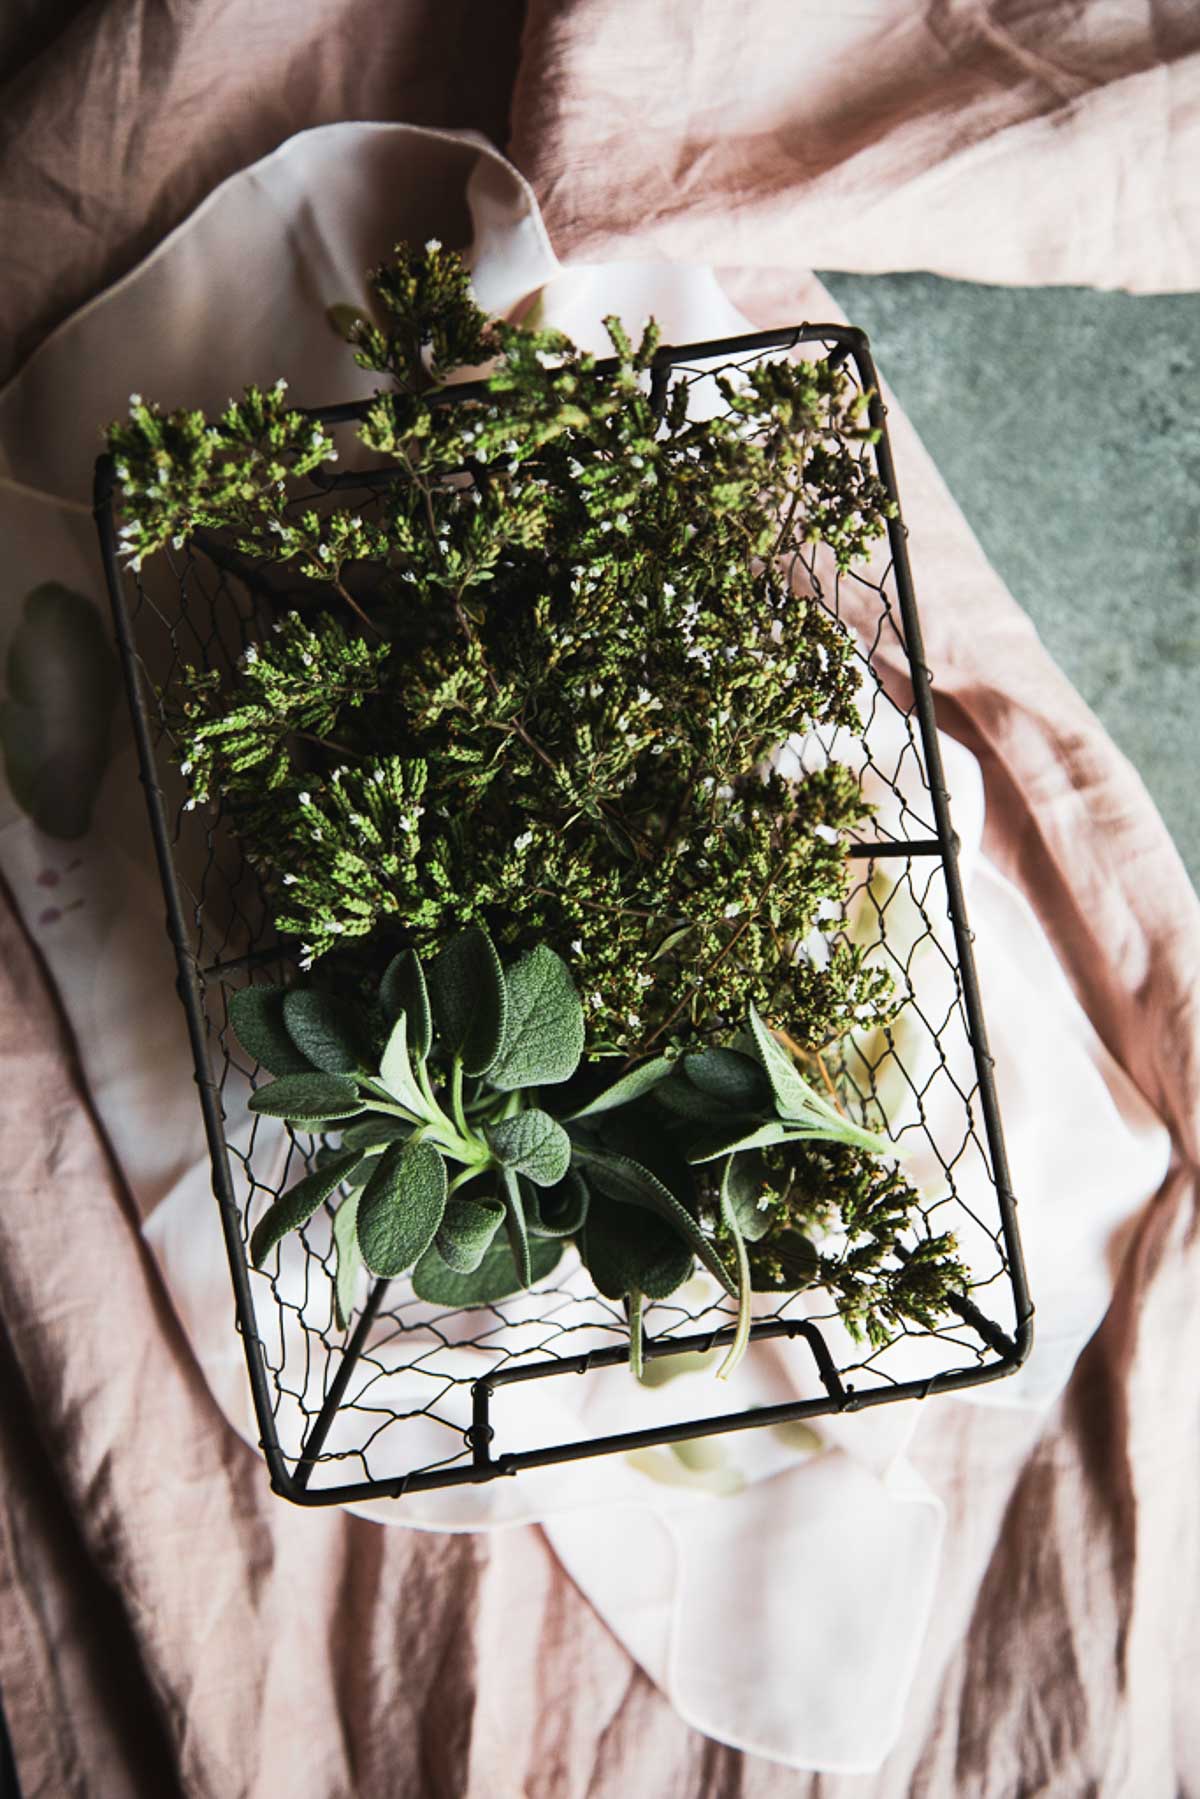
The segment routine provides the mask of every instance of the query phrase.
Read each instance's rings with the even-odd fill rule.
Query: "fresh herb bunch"
[[[359,1265],[385,1278],[410,1269],[417,1294],[445,1305],[479,1304],[542,1278],[571,1240],[602,1293],[627,1301],[637,1362],[642,1300],[672,1293],[699,1261],[739,1301],[734,1363],[749,1333],[751,1291],[825,1285],[853,1331],[879,1343],[909,1319],[930,1324],[965,1277],[949,1237],[909,1237],[919,1196],[881,1157],[890,1149],[807,1082],[764,1018],[824,1074],[821,1051],[853,1029],[885,1023],[897,1007],[888,977],[838,931],[848,884],[846,836],[869,812],[853,773],[836,763],[787,781],[771,765],[786,740],[819,726],[859,730],[854,640],[792,577],[798,547],[819,540],[848,569],[883,531],[892,506],[870,466],[866,397],[830,362],[772,361],[717,378],[725,412],[693,418],[687,370],[651,384],[657,328],[634,345],[617,320],[607,320],[616,365],[605,371],[560,334],[490,322],[474,303],[462,260],[436,245],[405,247],[372,276],[373,314],[337,309],[358,363],[389,377],[356,429],[372,468],[339,476],[333,430],[288,404],[285,382],[250,390],[216,419],[134,401],[108,436],[123,494],[122,539],[129,562],[198,542],[262,595],[262,627],[234,668],[188,669],[163,698],[193,806],[220,803],[311,983],[245,990],[232,1004],[242,1044],[277,1078],[251,1104],[328,1138],[310,1172],[254,1228],[254,1261],[334,1198],[338,1315],[347,1319]],[[487,366],[456,398],[452,377]]]
[[[387,487],[296,498],[294,478],[335,453],[328,432],[286,409],[282,388],[254,391],[213,425],[196,412],[163,416],[140,401],[110,439],[122,480],[131,560],[224,524],[240,552],[332,588],[341,613],[286,610],[231,674],[193,673],[169,700],[194,801],[220,796],[306,966],[365,939],[367,976],[387,949],[432,949],[468,922],[483,924],[506,949],[544,941],[568,960],[586,998],[591,1052],[635,1055],[720,1034],[755,1004],[806,1046],[826,1044],[890,1006],[886,978],[840,939],[824,958],[797,959],[796,945],[815,931],[831,933],[847,883],[844,835],[867,811],[852,773],[837,764],[790,783],[767,767],[786,738],[817,725],[857,727],[854,642],[818,601],[793,593],[787,570],[800,540],[822,537],[847,564],[882,530],[889,504],[863,453],[872,435],[849,377],[825,363],[770,362],[723,381],[724,416],[690,419],[687,376],[677,377],[660,420],[643,388],[658,338],[652,327],[635,350],[617,321],[608,321],[619,366],[607,376],[559,334],[488,324],[471,299],[460,260],[438,248],[402,251],[374,280],[385,327],[357,320],[358,357],[398,383],[375,401],[358,435],[394,469]],[[449,405],[429,381],[494,353],[484,391]]]
[[[948,1238],[925,1241],[895,1270],[881,1266],[907,1226],[916,1196],[895,1171],[884,1172],[873,1159],[891,1145],[856,1125],[811,1087],[754,1011],[742,1046],[651,1058],[614,1078],[581,1067],[584,1012],[565,963],[542,944],[505,969],[487,932],[472,926],[450,941],[426,968],[412,950],[393,959],[369,1008],[312,987],[243,989],[231,1002],[231,1017],[243,1045],[276,1078],[252,1096],[251,1110],[341,1139],[259,1219],[251,1238],[251,1259],[260,1266],[284,1237],[342,1192],[334,1222],[336,1311],[344,1327],[353,1308],[359,1268],[386,1279],[411,1271],[417,1297],[458,1308],[491,1302],[549,1275],[570,1238],[602,1294],[625,1301],[631,1325],[634,1367],[640,1371],[641,1302],[669,1297],[701,1264],[738,1302],[738,1325],[722,1374],[734,1368],[748,1341],[753,1290],[824,1284],[840,1295],[850,1327],[875,1339],[907,1318],[934,1316],[963,1276]],[[814,1144],[843,1161],[817,1201],[794,1173],[774,1189],[757,1163],[764,1147],[791,1155]],[[840,1230],[847,1245],[841,1256],[820,1255],[800,1226]]]

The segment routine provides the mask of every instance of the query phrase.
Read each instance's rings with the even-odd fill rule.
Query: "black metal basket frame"
[[[256,1420],[273,1491],[296,1504],[315,1506],[359,1503],[515,1475],[534,1468],[960,1391],[1007,1377],[1025,1362],[1032,1345],[1033,1318],[959,865],[936,723],[884,405],[866,333],[853,325],[806,325],[658,349],[650,366],[650,402],[661,413],[672,369],[681,365],[821,344],[832,366],[851,360],[868,401],[877,473],[896,510],[887,523],[891,565],[936,836],[909,841],[852,842],[851,858],[937,859],[942,872],[981,1111],[999,1211],[999,1227],[1016,1323],[1013,1333],[996,1324],[965,1294],[950,1300],[951,1309],[994,1354],[995,1360],[861,1391],[843,1379],[818,1324],[807,1318],[759,1319],[750,1330],[751,1341],[802,1337],[809,1345],[822,1390],[822,1396],[535,1448],[496,1452],[492,1401],[503,1386],[616,1366],[629,1360],[625,1344],[552,1360],[514,1361],[471,1383],[470,1464],[422,1469],[404,1475],[311,1488],[311,1478],[389,1284],[377,1278],[344,1347],[335,1376],[292,1464],[281,1446],[247,1263],[242,1214],[234,1188],[220,1094],[210,1061],[202,969],[193,950],[158,768],[139,652],[118,554],[115,459],[103,454],[95,465],[94,510],[138,759],[188,1032]],[[646,1359],[709,1351],[733,1340],[733,1327],[644,1340]],[[370,400],[303,409],[314,422],[333,426],[361,420]],[[451,403],[486,392],[484,382],[453,384],[428,396],[433,403]],[[327,477],[324,486],[378,484],[392,477],[385,471]],[[595,364],[602,376],[616,371],[618,360],[612,357]]]

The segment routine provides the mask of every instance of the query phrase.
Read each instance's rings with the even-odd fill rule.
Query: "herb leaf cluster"
[[[338,1316],[348,1319],[359,1267],[386,1279],[410,1271],[417,1296],[456,1308],[488,1303],[545,1278],[571,1239],[601,1294],[627,1302],[637,1367],[642,1299],[665,1299],[692,1275],[697,1261],[738,1301],[738,1330],[724,1371],[736,1365],[749,1333],[753,1290],[824,1283],[846,1294],[845,1314],[857,1331],[933,1314],[961,1272],[948,1239],[916,1249],[896,1276],[879,1274],[881,1256],[822,1257],[800,1232],[818,1216],[827,1230],[835,1209],[795,1182],[795,1158],[818,1141],[825,1152],[858,1157],[841,1168],[847,1197],[836,1222],[849,1242],[870,1232],[870,1248],[894,1247],[917,1198],[894,1171],[862,1190],[846,1180],[853,1166],[861,1177],[891,1145],[849,1121],[811,1087],[755,1013],[738,1047],[711,1047],[681,1058],[662,1055],[614,1077],[599,1063],[581,1067],[585,1014],[565,963],[541,944],[504,967],[488,934],[472,926],[447,943],[428,967],[410,950],[391,961],[369,1009],[315,988],[249,987],[233,997],[230,1014],[243,1046],[277,1077],[252,1095],[251,1111],[340,1139],[320,1152],[315,1169],[276,1199],[251,1234],[251,1259],[260,1267],[282,1239],[341,1193],[334,1231]],[[758,1153],[767,1147],[793,1163],[793,1185],[764,1203]],[[726,1116],[725,1143],[711,1149],[713,1101]]]

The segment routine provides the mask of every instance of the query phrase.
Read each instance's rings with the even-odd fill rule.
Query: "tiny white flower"
[[[425,249],[426,253],[431,254],[441,250],[443,246],[441,240],[435,237],[432,237],[425,242]]]
[[[193,797],[186,800],[184,804],[184,810],[189,812],[196,809],[197,800]]]
[[[191,760],[186,760],[180,763],[180,773],[185,777],[191,773],[194,765]]]
[[[627,1015],[627,1022],[630,1028],[637,1029],[641,1023],[640,1015],[635,1012],[632,1012]]]
[[[533,843],[533,834],[531,830],[527,830],[514,840],[514,848],[519,851],[524,851]]]
[[[137,392],[132,392],[129,397],[129,403],[131,410],[140,407],[143,403],[141,394]]]
[[[742,905],[738,902],[730,902],[724,909],[723,915],[725,919],[732,919],[740,915],[742,911]]]
[[[383,785],[385,778],[384,769],[377,768],[371,772],[371,780],[377,785]]]
[[[577,956],[582,954],[583,947],[582,940],[577,938],[571,942],[570,947],[573,954]]]
[[[307,791],[302,791],[298,796],[298,801],[301,806],[307,806],[311,804],[311,794]]]
[[[282,885],[289,886],[295,884],[297,879],[293,874],[288,873],[283,875],[282,880]]]
[[[590,1007],[594,1010],[600,1009],[603,1004],[603,999],[601,993],[597,991],[590,994],[588,1002]]]

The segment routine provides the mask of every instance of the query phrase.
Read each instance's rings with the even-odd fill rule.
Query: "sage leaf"
[[[720,1102],[700,1092],[688,1079],[677,1063],[675,1072],[655,1089],[652,1097],[654,1102],[676,1117],[710,1124],[716,1119],[734,1120],[738,1115],[732,1112]]]
[[[366,1071],[371,1061],[363,1020],[355,1007],[333,995],[310,989],[292,989],[285,994],[282,1004],[284,1022],[295,1046],[318,1069],[330,1074],[343,1074]]]
[[[376,1275],[390,1279],[411,1267],[430,1245],[440,1225],[446,1205],[447,1177],[444,1160],[438,1150],[426,1140],[390,1146],[383,1154],[358,1203],[357,1239],[366,1266]]]
[[[507,990],[501,964],[489,934],[478,926],[470,926],[452,939],[431,962],[428,977],[428,994],[439,1041],[448,1054],[461,1057],[465,1074],[475,1077],[489,1072],[504,1042],[507,1017]]]
[[[591,1188],[623,1204],[653,1213],[670,1226],[727,1291],[734,1292],[732,1280],[712,1241],[705,1236],[693,1215],[651,1172],[630,1158],[580,1146],[577,1142],[574,1151],[582,1159],[584,1174]],[[589,1210],[589,1229],[595,1213]],[[639,1283],[643,1291],[649,1292],[643,1281]]]
[[[399,1141],[406,1141],[415,1127],[409,1122],[377,1113],[373,1113],[344,1127],[341,1133],[341,1143],[346,1148],[357,1148],[364,1154],[380,1152],[390,1144]]]
[[[507,1024],[500,1054],[488,1071],[489,1084],[502,1091],[560,1083],[573,1076],[583,1053],[585,1016],[566,963],[544,944],[524,954],[505,974],[507,995]]]
[[[336,1254],[336,1267],[334,1287],[334,1309],[337,1328],[347,1330],[357,1294],[358,1277],[363,1265],[356,1234],[357,1213],[362,1189],[360,1185],[355,1191],[347,1194],[338,1207],[333,1221],[333,1237]]]
[[[760,1209],[759,1203],[766,1184],[765,1171],[761,1156],[752,1153],[731,1156],[724,1178],[724,1192],[726,1201],[732,1210],[742,1237],[749,1242],[759,1241],[771,1227],[771,1213],[769,1209]]]
[[[787,1121],[776,1119],[762,1124],[748,1126],[743,1122],[697,1135],[689,1143],[688,1156],[691,1163],[696,1165],[715,1160],[724,1155],[740,1153],[785,1142],[797,1134],[793,1126]]]
[[[408,1049],[418,1061],[427,1058],[431,1050],[433,1033],[430,999],[421,960],[413,950],[407,950],[394,957],[383,975],[380,987],[380,1003],[389,1026],[394,1025],[402,1011],[408,1020]]]
[[[759,1057],[773,1090],[779,1115],[792,1127],[789,1135],[847,1143],[877,1155],[897,1154],[896,1148],[887,1137],[854,1124],[802,1077],[790,1058],[765,1025],[755,1008],[750,1006],[750,1023]]]
[[[621,1076],[585,1105],[567,1115],[569,1120],[576,1120],[599,1114],[627,1104],[651,1091],[667,1079],[677,1064],[666,1056],[660,1056],[640,1064]]]
[[[358,1151],[348,1151],[329,1159],[320,1167],[300,1180],[275,1200],[257,1224],[250,1238],[250,1257],[254,1267],[260,1267],[269,1253],[286,1235],[305,1224],[359,1164],[362,1158]]]
[[[532,1254],[517,1175],[512,1169],[503,1169],[502,1174],[506,1230],[513,1261],[523,1287],[528,1287],[532,1280]]]
[[[490,1127],[486,1133],[487,1140],[497,1161],[504,1167],[523,1175],[538,1186],[552,1187],[563,1179],[570,1164],[571,1141],[560,1124],[540,1108],[528,1108]]]
[[[607,1298],[620,1299],[636,1289],[651,1299],[667,1297],[692,1275],[695,1260],[689,1247],[665,1221],[622,1206],[600,1202],[592,1203],[579,1243],[580,1254],[597,1289]]]
[[[505,1215],[504,1203],[494,1197],[478,1198],[467,1195],[455,1195],[448,1200],[443,1218],[434,1240],[437,1252],[448,1267],[459,1273],[472,1273],[479,1268],[492,1243]]]
[[[798,1072],[792,1060],[766,1026],[755,1007],[750,1006],[749,1020],[759,1060],[772,1088],[778,1113],[783,1118],[803,1116],[810,1099],[817,1097],[809,1085]]]
[[[416,1082],[408,1054],[407,1033],[408,1023],[406,1014],[402,1010],[393,1026],[380,1064],[380,1081],[396,1101],[420,1119],[429,1117],[429,1104]]]
[[[430,1248],[417,1264],[412,1277],[413,1290],[417,1297],[431,1304],[456,1310],[493,1304],[521,1290],[523,1286],[544,1280],[552,1273],[563,1252],[561,1241],[539,1240],[530,1245],[529,1282],[523,1282],[518,1273],[508,1240],[504,1237],[494,1241],[476,1270],[469,1274],[459,1273],[448,1267],[439,1255],[435,1246]]]
[[[345,1076],[317,1073],[284,1075],[251,1095],[247,1105],[252,1112],[310,1125],[329,1122],[357,1115],[363,1108],[357,1084]]]
[[[28,593],[6,657],[7,694],[0,706],[0,744],[12,797],[42,831],[60,840],[81,838],[90,826],[94,802],[112,752],[112,719],[121,679],[105,619],[91,600],[57,582],[45,582]]]
[[[586,1219],[589,1203],[589,1189],[577,1170],[570,1168],[561,1182],[551,1187],[522,1187],[522,1194],[527,1226],[531,1236],[556,1238],[575,1235],[582,1227]]]
[[[229,1016],[239,1042],[248,1055],[274,1076],[312,1071],[312,1064],[291,1038],[284,1021],[283,1006],[286,989],[273,985],[246,986],[229,999]]]
[[[718,1100],[735,1112],[752,1113],[768,1110],[771,1100],[771,1089],[758,1063],[733,1049],[710,1047],[684,1056],[682,1060],[683,1071],[691,1085],[710,1098]]]

